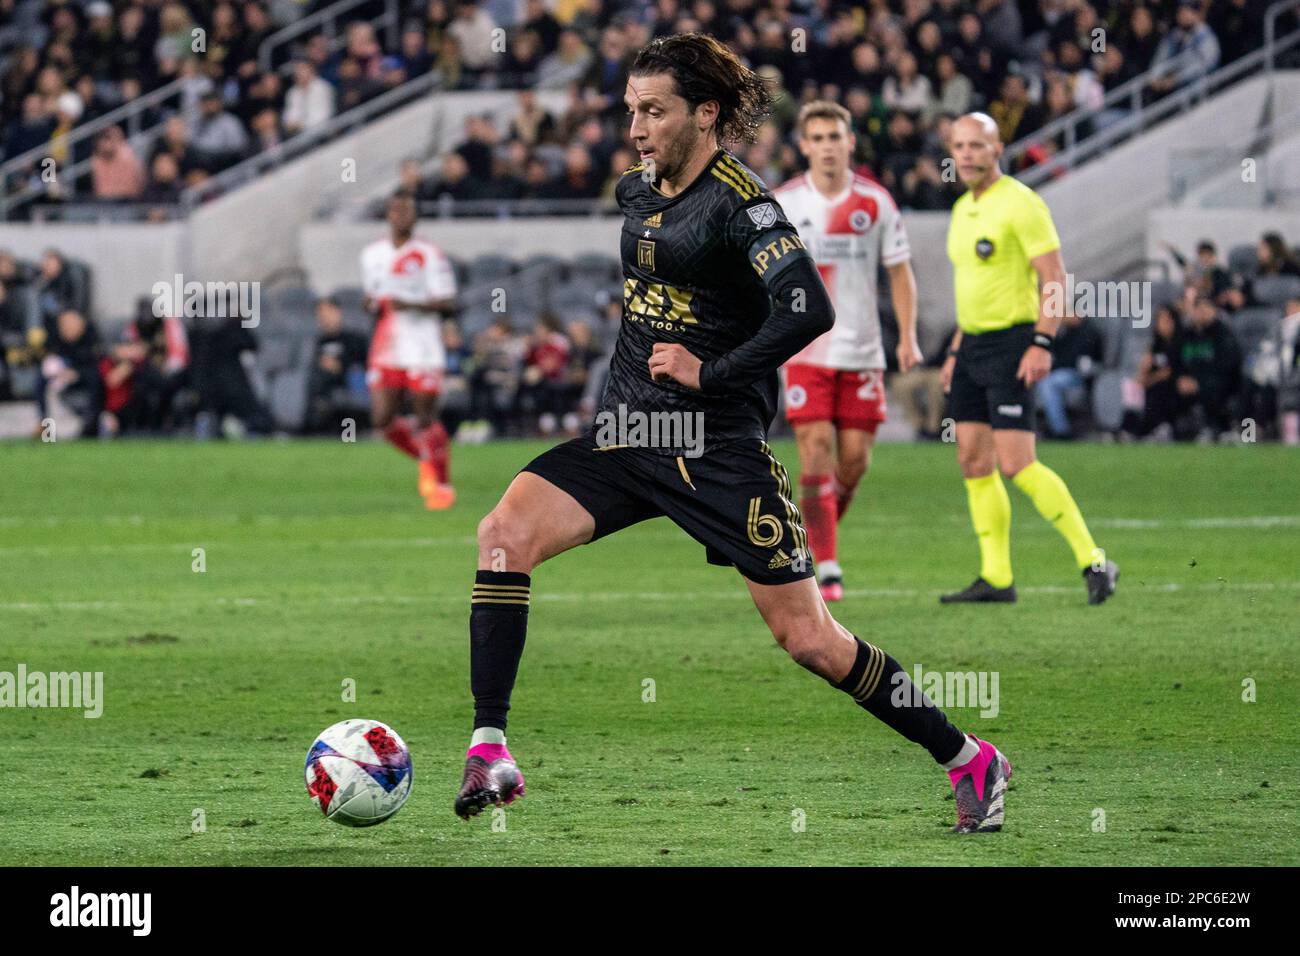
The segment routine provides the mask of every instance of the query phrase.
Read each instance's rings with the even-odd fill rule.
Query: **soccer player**
[[[805,103],[798,116],[799,148],[809,164],[809,171],[777,188],[774,193],[814,258],[835,310],[835,326],[796,354],[784,367],[786,414],[794,430],[800,463],[800,502],[823,599],[835,602],[843,598],[843,574],[837,559],[837,527],[868,469],[876,430],[886,417],[883,374],[886,367],[877,302],[877,270],[882,261],[887,270],[900,333],[897,354],[900,372],[907,372],[923,360],[915,334],[916,288],[907,236],[898,210],[887,189],[849,169],[855,142],[848,110],[831,101]]]
[[[367,380],[370,387],[372,423],[392,445],[418,462],[418,488],[430,511],[450,507],[456,498],[450,483],[449,437],[438,416],[438,403],[445,363],[440,317],[456,311],[456,288],[453,266],[436,245],[413,236],[417,213],[414,197],[401,191],[391,197],[386,208],[390,236],[367,245],[360,256],[365,308],[377,316],[368,358]],[[403,392],[409,393],[414,418],[400,415]]]
[[[966,589],[940,597],[943,603],[1016,601],[1010,557],[1010,504],[1001,475],[1010,479],[1067,541],[1086,584],[1089,604],[1100,604],[1114,593],[1120,569],[1098,549],[1064,480],[1035,457],[1034,386],[1051,371],[1053,338],[1062,318],[1057,304],[1066,280],[1059,239],[1046,204],[1034,191],[999,170],[1003,148],[995,122],[984,113],[969,113],[953,123],[950,146],[959,177],[968,189],[953,206],[946,249],[953,266],[958,328],[941,373],[949,395],[948,414],[956,423],[957,453],[981,556],[981,575]]]
[[[779,366],[834,324],[833,307],[799,235],[760,180],[719,144],[752,137],[771,104],[771,94],[728,48],[708,35],[684,34],[656,39],[639,51],[630,69],[624,97],[631,119],[630,135],[641,157],[618,181],[615,194],[622,214],[623,316],[596,422],[650,415],[703,422],[703,446],[681,442],[684,431],[630,427],[611,437],[603,424],[544,453],[525,466],[478,528],[479,559],[470,612],[470,675],[476,715],[462,783],[453,808],[464,818],[524,794],[524,780],[506,745],[507,714],[526,635],[532,570],[547,559],[650,518],[666,515],[703,546],[709,563],[736,566],[776,641],[797,663],[817,674],[903,736],[921,745],[948,772],[955,790],[959,833],[1000,829],[1010,764],[993,745],[961,732],[914,686],[898,663],[877,646],[856,637],[832,618],[813,579],[805,533],[786,471],[765,444],[766,430],[775,413]]]

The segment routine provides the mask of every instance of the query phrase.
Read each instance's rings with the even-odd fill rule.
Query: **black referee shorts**
[[[548,450],[521,469],[541,477],[574,497],[595,519],[593,541],[649,518],[666,516],[704,546],[708,563],[736,567],[745,578],[760,584],[784,584],[814,576],[813,561],[786,471],[763,440],[739,440],[709,447],[699,458],[672,457],[646,448],[599,448],[590,432]]]
[[[999,430],[1035,430],[1035,391],[1016,376],[1021,359],[1033,341],[1034,323],[1026,322],[1006,329],[976,334],[963,333],[952,376],[946,414],[956,422],[984,422]]]

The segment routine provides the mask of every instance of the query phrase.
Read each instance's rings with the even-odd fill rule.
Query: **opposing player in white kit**
[[[854,141],[847,109],[828,101],[813,101],[802,107],[798,120],[800,150],[809,163],[808,172],[780,186],[774,193],[814,258],[835,308],[835,326],[789,360],[784,369],[786,415],[794,429],[800,462],[800,505],[824,600],[833,602],[843,598],[843,573],[837,559],[837,526],[869,466],[877,426],[886,418],[883,373],[886,365],[877,302],[877,269],[882,262],[887,269],[900,336],[896,354],[900,371],[907,371],[923,360],[916,338],[916,288],[907,237],[896,205],[884,187],[850,170]]]
[[[412,236],[417,217],[416,202],[410,194],[399,193],[390,198],[386,212],[391,236],[367,245],[361,256],[365,308],[377,316],[369,353],[367,381],[370,387],[372,423],[395,448],[419,461],[419,490],[430,510],[449,507],[456,499],[450,483],[449,438],[438,416],[438,401],[446,362],[440,317],[456,312],[456,283],[450,260],[433,244]],[[414,419],[400,415],[403,392],[410,394]]]

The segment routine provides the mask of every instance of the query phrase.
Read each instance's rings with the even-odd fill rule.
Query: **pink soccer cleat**
[[[461,789],[454,803],[455,814],[467,820],[489,805],[506,805],[525,794],[524,780],[515,762],[504,744],[481,743],[470,748],[468,752]]]
[[[961,834],[995,832],[1001,829],[1004,817],[1004,798],[1012,771],[1011,763],[995,746],[971,735],[979,747],[979,753],[965,764],[948,772],[954,789],[958,815],[957,823],[952,832]]]

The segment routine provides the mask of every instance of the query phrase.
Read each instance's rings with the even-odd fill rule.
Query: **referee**
[[[1001,172],[999,164],[1003,149],[994,120],[978,111],[963,116],[953,124],[950,146],[957,171],[967,190],[953,206],[946,249],[953,266],[958,330],[942,369],[942,380],[948,395],[948,414],[956,423],[958,456],[981,556],[981,575],[966,589],[940,597],[942,603],[991,602],[1010,603],[1016,600],[1010,557],[1010,503],[1001,475],[1010,479],[1067,541],[1086,583],[1089,604],[1100,604],[1114,593],[1119,570],[1096,545],[1063,479],[1035,458],[1034,385],[1051,370],[1053,337],[1061,320],[1052,291],[1064,288],[1065,274],[1059,240],[1047,206],[1033,190]]]

